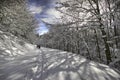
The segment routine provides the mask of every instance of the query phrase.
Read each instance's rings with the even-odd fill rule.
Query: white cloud
[[[40,19],[48,23],[53,23],[58,22],[58,18],[59,20],[63,14],[62,13],[58,11],[53,8],[49,9],[46,11],[46,14],[49,16],[46,18],[44,18]]]
[[[42,12],[42,7],[38,7],[33,5],[32,6],[31,5],[29,9],[33,14],[37,14]]]
[[[48,30],[44,30],[41,32],[39,32],[39,35],[42,35],[48,32]]]
[[[61,15],[62,14],[53,8],[50,9],[46,11],[48,12],[46,12],[47,14],[56,18],[60,18]]]
[[[56,0],[59,2],[64,2],[69,1],[71,0]]]

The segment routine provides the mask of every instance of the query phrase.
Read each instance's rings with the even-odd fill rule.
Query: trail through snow
[[[114,70],[107,66],[103,64],[101,64],[91,61],[88,60],[83,57],[76,54],[69,53],[64,51],[61,51],[53,49],[43,48],[43,47],[39,50],[40,49],[35,49],[31,51],[30,51],[24,55],[19,56],[17,57],[13,60],[0,62],[0,80],[120,80],[120,74],[118,71]]]

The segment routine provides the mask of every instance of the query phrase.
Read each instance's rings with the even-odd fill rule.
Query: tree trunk
[[[98,0],[91,0],[95,3],[96,7],[97,8],[95,8],[90,0],[88,0],[94,10],[96,14],[97,19],[98,18],[100,25],[99,27],[103,37],[103,39],[105,46],[105,52],[107,61],[107,65],[108,64],[112,61],[111,56],[109,45],[107,42],[107,35],[104,29],[104,25],[103,25],[101,16],[100,15],[100,11],[99,4]]]
[[[94,29],[95,36],[97,48],[98,56],[101,61],[101,57],[99,44],[97,34],[96,30]]]

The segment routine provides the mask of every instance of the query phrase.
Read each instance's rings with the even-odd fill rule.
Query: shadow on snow
[[[120,80],[120,74],[116,71],[105,65],[93,62],[88,60],[83,57],[76,54],[69,53],[62,51],[52,49],[42,48],[43,49],[39,50],[29,53],[28,55],[20,56],[11,61],[6,62],[0,65],[0,79],[3,80]]]

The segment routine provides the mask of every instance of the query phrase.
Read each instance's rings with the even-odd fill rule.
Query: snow
[[[106,65],[97,63],[92,61],[90,61],[81,56],[63,51],[58,50],[54,49],[44,48],[43,47],[40,49],[33,48],[33,45],[29,45],[30,50],[31,48],[35,50],[29,51],[25,54],[17,57],[13,60],[9,62],[9,61],[5,63],[0,66],[0,71],[3,71],[1,72],[0,73],[2,76],[0,76],[0,78],[3,80],[24,80],[24,79],[29,80],[120,80],[120,74],[115,70]],[[3,79],[3,74],[6,77]]]
[[[120,80],[120,73],[116,70],[113,69],[106,65],[91,61],[90,61],[83,57],[79,55],[67,52],[54,49],[47,48],[41,47],[41,49],[37,49],[35,45],[30,44],[18,39],[17,37],[13,37],[12,39],[7,40],[8,37],[9,39],[11,35],[9,34],[4,34],[1,31],[0,33],[3,34],[1,40],[0,38],[0,76],[0,80]],[[118,60],[113,63],[119,62]],[[111,65],[113,65],[112,62]]]
[[[5,52],[11,54],[10,50],[5,50]]]

